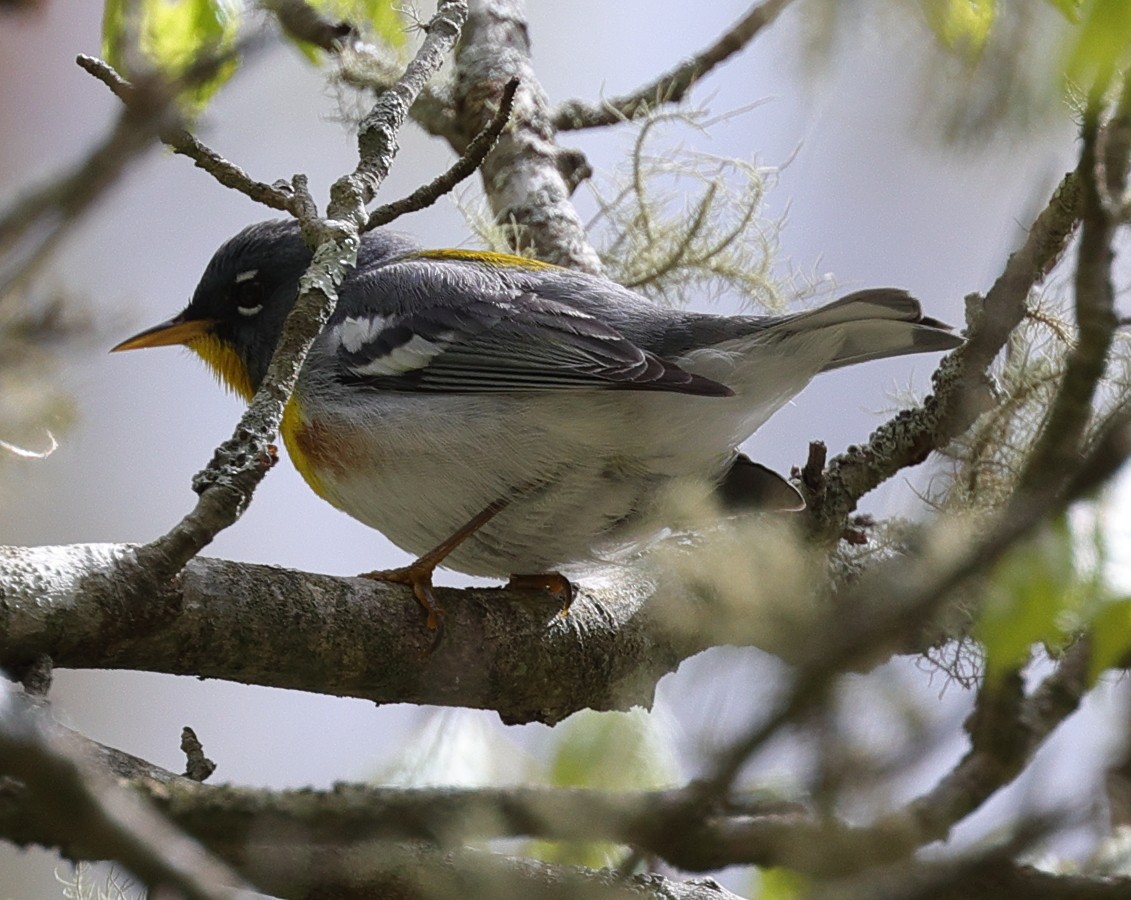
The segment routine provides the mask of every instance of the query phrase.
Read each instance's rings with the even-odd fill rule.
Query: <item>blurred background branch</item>
[[[417,609],[400,591],[347,579],[199,558],[171,581],[197,540],[127,605],[114,570],[129,545],[82,545],[64,528],[58,546],[3,550],[0,654],[9,672],[46,695],[51,665],[175,672],[378,700],[424,702],[494,709],[507,721],[556,723],[575,711],[663,703],[665,672],[704,666],[701,649],[722,660],[709,677],[723,679],[730,646],[766,648],[787,662],[773,682],[735,681],[726,738],[701,736],[691,774],[669,775],[675,788],[633,787],[644,771],[622,730],[633,719],[575,715],[554,730],[561,749],[546,789],[353,789],[283,793],[191,784],[109,752],[95,756],[170,810],[210,847],[233,816],[246,828],[221,854],[261,889],[287,896],[502,896],[727,896],[721,888],[663,877],[664,865],[708,871],[735,862],[760,865],[764,897],[975,897],[1023,889],[1042,897],[1120,896],[1128,890],[1120,784],[1128,734],[1118,714],[1115,763],[1093,748],[1088,762],[1108,771],[1104,798],[1083,787],[1072,802],[1039,781],[1049,747],[1105,689],[1104,673],[1125,668],[1131,655],[1131,600],[1112,580],[1103,504],[1092,499],[1118,472],[1129,452],[1127,338],[1119,331],[1130,101],[1125,85],[1131,20],[1121,0],[885,3],[765,2],[746,7],[731,29],[686,44],[684,65],[659,52],[611,101],[549,101],[559,87],[534,68],[526,9],[512,0],[474,2],[447,83],[423,84],[431,63],[384,101],[397,115],[377,123],[368,110],[405,67],[409,18],[388,4],[263,3],[264,13],[198,0],[181,7],[209,13],[197,28],[171,28],[174,4],[109,2],[105,54],[122,75],[86,56],[80,63],[127,103],[109,137],[0,215],[0,273],[11,290],[0,298],[0,466],[33,466],[50,433],[73,417],[45,365],[75,346],[40,274],[77,221],[121,191],[120,175],[157,136],[244,194],[304,217],[309,236],[348,243],[388,168],[396,121],[409,116],[461,154],[477,140],[498,141],[483,160],[484,236],[495,246],[614,276],[670,304],[722,294],[761,308],[822,289],[821,277],[784,277],[774,255],[788,222],[767,191],[792,175],[739,154],[698,149],[734,121],[677,105],[701,78],[747,80],[746,62],[787,27],[809,40],[810,77],[842,41],[867,56],[861,21],[881,22],[871,54],[885,81],[920,82],[920,139],[972,154],[995,142],[1031,142],[1031,126],[1073,108],[1082,125],[1079,162],[1053,192],[1037,172],[1018,172],[1026,197],[1043,201],[1040,213],[1006,212],[1030,224],[1003,267],[1000,241],[985,250],[983,269],[1000,275],[982,298],[978,276],[963,268],[953,282],[968,296],[967,341],[933,376],[934,392],[825,464],[816,453],[805,471],[807,543],[782,522],[716,522],[713,513],[669,538],[622,583],[589,585],[566,620],[515,591],[451,591],[448,642],[429,657]],[[318,220],[306,176],[262,184],[193,137],[253,39],[243,17],[260,16],[343,90],[364,96],[356,123],[363,160],[325,166],[325,182],[352,165],[360,183],[337,182],[332,218],[352,224],[341,232]],[[854,704],[862,673],[890,687],[902,654],[967,649],[968,720],[926,724],[936,702]],[[595,192],[586,229],[580,187],[594,175],[588,153],[557,145],[557,130],[611,125],[636,118],[622,173]],[[902,278],[910,255],[947,270],[975,252],[934,208],[905,224],[917,247],[881,246],[882,278]],[[864,496],[937,450],[947,453],[915,521],[849,517]],[[89,852],[49,822],[43,836],[8,835],[121,859],[146,880],[205,897],[210,889],[176,881],[162,847],[152,860],[119,843]],[[893,217],[907,203],[882,176],[880,193],[822,205],[840,230],[861,230],[870,205]],[[1050,872],[1031,864],[1087,819],[1096,851]],[[982,840],[963,836],[1003,795],[1013,799],[1006,825]],[[775,785],[774,755],[794,757],[791,789],[751,800],[748,785]],[[955,173],[947,189],[975,219],[997,216]],[[162,285],[198,229],[178,227],[163,257]],[[883,742],[862,740],[879,708],[900,722]],[[801,447],[845,417],[842,399],[804,434]],[[949,740],[963,749],[925,775],[915,767]],[[580,57],[604,20],[593,15],[569,52]],[[856,111],[838,94],[841,106],[884,136],[875,106]],[[568,791],[605,765],[617,771],[587,793]],[[50,796],[52,786],[11,764],[5,771]],[[439,25],[422,29],[437,63],[445,47]],[[463,845],[507,838],[511,858]],[[230,770],[255,753],[243,746],[216,757]],[[0,812],[11,825],[26,809],[6,794]],[[253,459],[269,466],[270,416]],[[868,155],[861,137],[832,166]],[[1072,166],[1065,128],[1055,171]],[[1017,792],[1036,777],[1043,806]],[[403,756],[423,765],[430,756],[404,745]],[[473,170],[479,156],[459,159],[451,171]],[[916,53],[895,46],[893,22]],[[620,33],[622,51],[644,28]],[[437,744],[463,747],[450,729]],[[237,122],[267,122],[257,109]]]

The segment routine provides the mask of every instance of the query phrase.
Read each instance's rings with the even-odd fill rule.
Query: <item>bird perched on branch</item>
[[[430,583],[439,563],[475,575],[512,576],[517,584],[548,587],[571,596],[563,575],[663,529],[665,501],[676,493],[714,495],[727,507],[802,508],[801,498],[786,481],[735,449],[818,373],[889,356],[954,349],[962,342],[945,324],[923,316],[918,302],[900,289],[863,290],[814,310],[778,317],[713,315],[664,308],[606,279],[511,255],[459,250],[423,250],[401,234],[378,230],[363,235],[356,268],[342,282],[335,312],[312,346],[282,420],[281,433],[296,468],[318,495],[419,557],[410,566],[369,575],[411,585],[435,628],[440,616]],[[249,400],[262,381],[312,254],[292,221],[270,221],[250,226],[218,248],[186,308],[178,315],[119,344],[114,350],[181,344],[196,352],[230,389]]]

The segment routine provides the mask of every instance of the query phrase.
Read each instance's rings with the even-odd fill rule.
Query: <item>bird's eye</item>
[[[233,286],[232,297],[235,302],[237,314],[248,318],[253,317],[262,311],[264,305],[263,301],[265,290],[263,285],[257,278],[258,270],[249,270],[236,275]]]

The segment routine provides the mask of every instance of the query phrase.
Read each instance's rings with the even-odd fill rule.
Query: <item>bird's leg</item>
[[[360,577],[410,586],[417,600],[427,613],[427,628],[437,632],[436,641],[442,636],[444,613],[433,592],[432,578],[434,570],[463,542],[508,505],[509,499],[499,499],[490,504],[438,545],[404,567],[363,573]]]
[[[573,600],[573,584],[557,571],[537,574],[512,574],[506,588],[525,590],[544,590],[549,592],[560,600],[562,604],[559,615],[563,617],[567,615]]]

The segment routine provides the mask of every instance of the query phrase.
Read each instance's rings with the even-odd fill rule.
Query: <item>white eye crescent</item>
[[[234,285],[247,285],[249,286],[238,291],[250,300],[254,295],[262,293],[262,287],[257,283],[253,283],[258,274],[259,269],[252,269],[237,273],[234,279]],[[250,318],[258,314],[263,308],[263,303],[253,305],[237,306],[237,312],[242,316]]]

